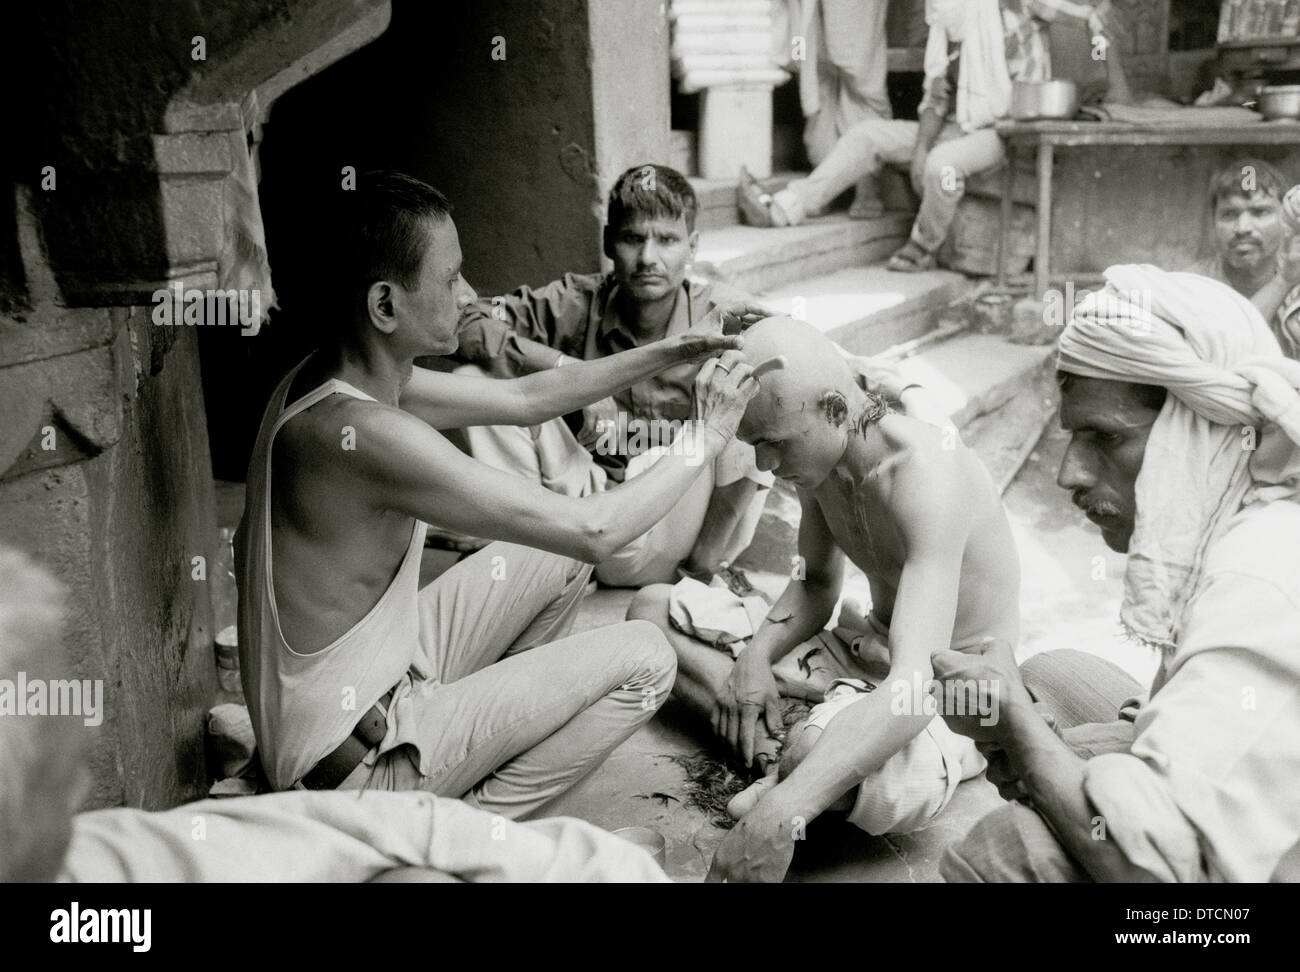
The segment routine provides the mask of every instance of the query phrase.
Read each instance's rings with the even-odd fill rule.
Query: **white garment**
[[[927,827],[950,801],[960,783],[981,773],[987,764],[970,739],[954,734],[941,717],[936,716],[921,732],[885,761],[879,769],[865,777],[855,792],[854,805],[847,817],[849,822],[872,835],[909,833]],[[855,678],[836,678],[826,692],[825,700],[811,710],[805,727],[824,729],[835,716],[873,690],[869,682]]]
[[[955,120],[967,132],[986,127],[1008,114],[1010,106],[1012,83],[1006,57],[1003,18],[998,0],[927,0],[927,22],[930,26],[924,58],[925,85],[928,90],[933,80],[944,77],[949,67],[949,44],[960,43],[959,76]]]
[[[1282,357],[1272,334],[1251,302],[1226,285],[1195,274],[1169,273],[1147,266],[1120,266],[1106,271],[1107,288],[1083,300],[1060,340],[1059,369],[1088,377],[1161,385],[1170,393],[1151,431],[1136,487],[1136,520],[1126,572],[1122,618],[1129,630],[1164,649],[1150,699],[1138,712],[1131,752],[1096,757],[1085,766],[1084,790],[1128,860],[1164,880],[1266,881],[1300,835],[1300,506],[1300,364]],[[1256,431],[1255,450],[1244,448],[1247,430]]]
[[[641,849],[580,820],[559,817],[520,824],[454,800],[419,792],[315,792],[297,791],[234,799],[201,801],[158,813],[122,807],[85,813],[74,817],[71,840],[58,881],[69,882],[362,882],[396,868],[426,868],[474,882],[668,882],[660,867]]]
[[[305,359],[281,381],[268,404],[250,462],[246,506],[236,543],[239,596],[239,650],[245,699],[256,734],[262,767],[277,791],[290,788],[349,736],[361,715],[401,681],[403,686],[391,701],[395,706],[411,685],[407,674],[419,649],[420,620],[417,609],[421,558],[426,531],[425,523],[412,520],[412,535],[396,574],[370,612],[328,646],[309,654],[293,650],[282,634],[274,593],[271,514],[272,450],[275,434],[297,414],[335,393],[371,401],[375,399],[339,379],[330,379],[291,404],[285,400]],[[396,723],[389,721],[390,737]]]

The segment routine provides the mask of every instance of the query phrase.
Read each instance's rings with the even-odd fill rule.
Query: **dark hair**
[[[1269,195],[1280,201],[1290,186],[1282,175],[1270,164],[1261,160],[1246,158],[1237,161],[1216,173],[1210,182],[1210,205],[1215,208],[1223,198],[1231,195],[1250,196],[1257,192]],[[1243,185],[1249,173],[1255,189],[1246,189]]]
[[[388,280],[414,289],[429,242],[428,222],[449,219],[452,205],[443,194],[423,181],[396,171],[367,171],[358,176],[355,190],[344,191],[343,238],[338,258],[344,264],[339,268],[354,293],[363,293],[377,280]]]
[[[1159,412],[1163,407],[1167,397],[1167,390],[1164,386],[1135,382],[1107,379],[1096,379],[1111,381],[1115,384],[1124,386],[1128,394],[1142,407]],[[1057,371],[1056,380],[1062,393],[1068,392],[1075,379],[1081,377],[1069,372]]]
[[[616,181],[610,192],[607,215],[606,233],[616,232],[632,216],[675,219],[684,216],[688,232],[693,232],[698,208],[698,200],[688,180],[673,168],[656,164],[642,164],[628,169]]]

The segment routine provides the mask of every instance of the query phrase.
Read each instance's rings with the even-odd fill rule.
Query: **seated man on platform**
[[[781,880],[791,862],[798,826],[833,808],[870,833],[902,832],[927,825],[947,803],[959,783],[984,768],[972,745],[948,731],[929,698],[932,652],[989,638],[1018,641],[1019,562],[998,491],[984,466],[954,433],[888,410],[882,398],[861,390],[834,345],[806,322],[771,318],[752,327],[745,336],[748,361],[784,356],[785,368],[765,378],[737,433],[755,447],[759,466],[796,485],[801,503],[797,567],[781,596],[736,659],[681,632],[681,616],[706,616],[705,592],[660,586],[643,589],[629,608],[628,618],[653,620],[665,632],[678,655],[679,677],[673,692],[748,763],[759,755],[769,772],[729,808],[742,818],[720,845],[713,866],[714,876],[738,880]],[[872,602],[869,618],[842,608],[837,632],[823,632],[841,595],[845,555],[869,577]],[[805,725],[793,728],[778,764],[772,760],[783,725],[778,694],[808,696],[813,686],[824,694]],[[794,649],[796,662],[773,667]]]
[[[1116,266],[1106,272],[1107,287],[1082,301],[1060,339],[1061,422],[1072,435],[1058,478],[1113,550],[1128,553],[1121,619],[1132,641],[1159,649],[1162,658],[1146,702],[1137,684],[1100,659],[1075,651],[1044,653],[1027,661],[1019,674],[1006,644],[976,652],[946,651],[935,655],[935,671],[945,678],[990,680],[1002,684],[1001,717],[993,727],[951,717],[949,725],[977,739],[990,760],[989,777],[1017,801],[986,816],[941,861],[941,874],[949,881],[1267,881],[1300,837],[1300,399],[1300,364],[1285,358],[1256,307],[1227,286],[1194,274],[1164,272],[1148,266]],[[1049,709],[1050,722],[1033,709],[1035,701]]]
[[[926,18],[930,28],[925,54],[924,93],[916,120],[870,119],[856,123],[806,178],[792,181],[784,189],[769,197],[747,173],[741,176],[740,207],[745,221],[758,226],[793,226],[824,210],[837,196],[889,163],[909,166],[911,182],[922,201],[907,243],[887,262],[890,270],[912,272],[933,268],[938,250],[950,232],[968,178],[1002,167],[1007,155],[993,123],[1009,114],[1013,82],[1043,82],[1051,77],[1047,22],[1061,15],[1088,22],[1096,35],[1105,29],[1103,4],[1095,8],[1062,0],[926,0]],[[879,215],[884,209],[878,200],[873,207],[859,197],[854,204],[855,216]],[[1113,87],[1123,82],[1117,59],[1108,48],[1107,65]]]
[[[582,821],[561,818],[519,824],[428,793],[285,793],[196,802],[158,813],[125,807],[76,813],[87,792],[89,733],[80,714],[17,714],[0,707],[0,882],[252,882],[275,881],[350,882],[377,880],[436,881],[666,881],[666,877],[645,852]],[[64,589],[56,580],[17,551],[0,547],[0,675],[8,679],[21,672],[27,687],[66,685],[70,667],[62,639]],[[131,704],[129,699],[110,696],[109,705],[120,713]],[[147,938],[135,942],[147,950]]]
[[[512,294],[468,303],[461,315],[458,355],[474,364],[463,370],[509,377],[545,371],[575,360],[591,360],[686,333],[718,333],[728,323],[751,323],[769,313],[721,287],[688,279],[687,272],[699,240],[694,224],[699,203],[687,179],[663,165],[642,165],[626,170],[611,189],[604,240],[614,270],[609,274],[567,275],[540,288],[522,287]],[[691,415],[692,384],[701,363],[685,362],[629,386],[576,414],[530,426],[478,426],[464,430],[470,453],[481,462],[574,498],[601,493],[637,476],[658,461],[675,427]],[[739,590],[750,593],[743,575],[729,567],[751,542],[773,478],[755,468],[752,448],[735,439],[683,494],[666,517],[596,566],[595,577],[605,585],[630,587],[675,580],[682,573],[705,580],[717,573]]]
[[[1227,284],[1252,302],[1273,330],[1285,355],[1300,359],[1300,226],[1290,230],[1282,202],[1288,191],[1287,182],[1275,168],[1260,160],[1245,159],[1223,168],[1212,180],[1210,193],[1215,249],[1213,255],[1187,269]]]
[[[423,789],[513,818],[529,815],[592,771],[610,751],[650,718],[672,684],[676,660],[658,630],[635,623],[569,636],[592,567],[658,522],[726,448],[757,382],[739,356],[740,337],[685,332],[596,361],[506,381],[434,372],[413,366],[416,357],[454,352],[459,311],[476,296],[461,274],[461,250],[447,200],[429,185],[397,173],[370,173],[345,198],[337,285],[347,300],[316,351],[287,374],[271,396],[250,461],[245,513],[236,539],[241,674],[263,768],[273,788]],[[683,425],[666,456],[625,488],[576,499],[526,482],[469,458],[435,429],[487,424],[535,425],[585,406],[668,368],[729,350],[728,367],[696,380],[697,418]],[[422,587],[419,573],[427,523],[499,540]]]

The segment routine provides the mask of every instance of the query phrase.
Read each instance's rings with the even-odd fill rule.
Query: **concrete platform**
[[[968,291],[971,285],[963,275],[940,269],[912,274],[891,272],[881,265],[846,267],[824,274],[774,287],[762,294],[762,300],[778,312],[810,321],[830,338],[855,355],[877,355],[896,345],[911,341],[932,330],[936,313]]]
[[[864,266],[884,260],[902,245],[910,228],[911,216],[904,213],[887,213],[879,219],[853,220],[841,215],[819,217],[797,227],[763,228],[735,225],[703,232],[695,260],[698,271],[711,270],[719,278],[743,290],[757,294],[785,284],[806,279],[851,266]]]

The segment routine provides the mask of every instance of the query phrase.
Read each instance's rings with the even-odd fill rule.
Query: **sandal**
[[[934,269],[936,264],[935,254],[925,250],[914,241],[910,240],[893,255],[885,265],[888,270],[896,272],[914,273]]]
[[[765,191],[760,183],[742,166],[740,170],[737,199],[742,222],[751,226],[772,228],[786,224],[775,215],[772,206],[773,198],[771,194]]]

